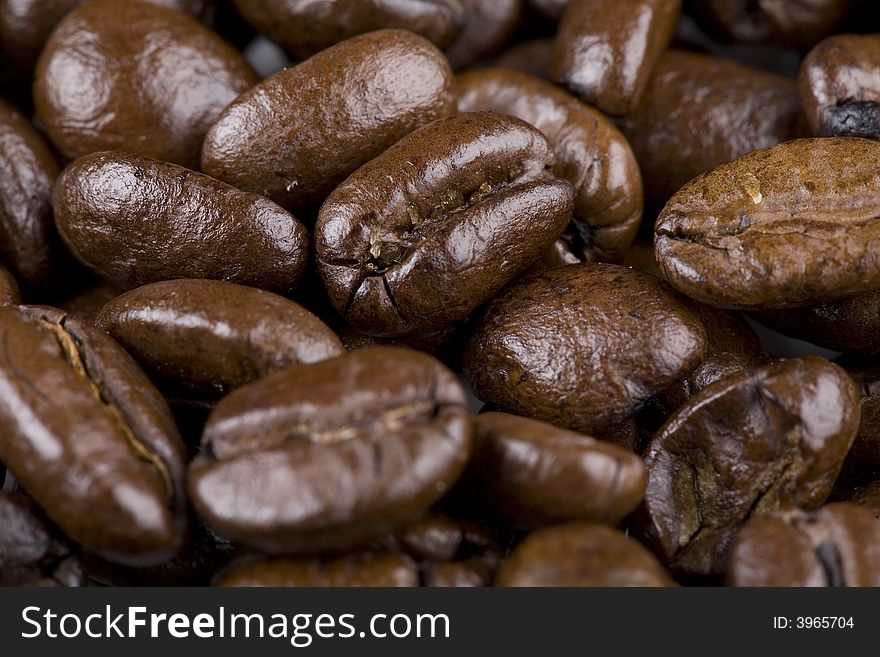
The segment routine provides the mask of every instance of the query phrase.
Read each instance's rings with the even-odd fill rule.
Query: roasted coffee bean
[[[500,50],[518,25],[522,9],[523,0],[459,0],[464,9],[462,28],[456,37],[446,49],[446,55],[453,69],[460,70]]]
[[[880,140],[880,35],[861,35],[847,34],[833,36],[823,41],[812,50],[803,61],[798,78],[798,89],[807,120],[813,133],[818,136],[853,136]]]
[[[86,287],[64,300],[59,307],[69,315],[93,323],[96,315],[106,304],[124,292],[124,290],[104,281],[100,281]]]
[[[880,223],[876,219],[880,203],[880,173],[874,164],[880,153],[879,143],[855,138],[801,139],[754,152],[702,175],[685,186],[668,202],[655,225],[655,249],[663,274],[672,285],[692,298],[714,305],[748,309],[783,308],[837,300],[880,287],[880,270],[875,265],[876,251],[880,246]]]
[[[557,19],[561,17],[566,7],[570,4],[571,0],[527,0],[528,4],[536,9],[546,17],[552,19]]]
[[[0,265],[0,306],[5,305],[13,305],[21,303],[21,297],[17,282],[10,272]]]
[[[669,51],[659,59],[641,104],[618,125],[630,142],[641,167],[647,197],[663,203],[694,176],[754,150],[806,135],[806,128],[794,82],[778,75],[752,69],[733,62],[694,53]]]
[[[772,42],[790,45],[809,46],[831,33],[845,16],[852,4],[852,0],[808,0],[804,1],[778,0],[691,0],[689,7],[706,25],[729,39],[751,43]]]
[[[571,523],[547,528],[531,534],[516,548],[503,565],[495,582],[498,587],[662,587],[675,585],[654,557],[641,545],[617,530],[599,524]]]
[[[408,349],[379,347],[352,352],[336,359],[288,368],[234,391],[222,400],[209,418],[202,439],[203,452],[191,463],[188,482],[193,504],[203,518],[221,534],[269,553],[315,552],[326,549],[344,549],[361,544],[423,514],[459,477],[471,453],[472,429],[466,410],[466,394],[452,373],[431,357]]]
[[[247,191],[263,194],[288,209],[318,204],[351,173],[416,128],[454,112],[451,69],[440,51],[423,38],[403,30],[382,30],[346,40],[298,65],[275,74],[240,96],[225,109],[206,137],[202,154],[202,169],[207,173]]]
[[[562,17],[549,66],[549,76],[556,82],[562,84],[582,99],[610,115],[621,116],[628,114],[636,107],[644,92],[655,64],[671,40],[681,7],[681,0],[571,0]]]
[[[419,34],[442,48],[449,44],[460,32],[464,18],[463,0],[321,0],[306,2],[284,0],[234,0],[235,5],[246,20],[297,59],[303,59],[346,39],[382,28],[398,28]]]
[[[596,521],[616,525],[643,500],[647,476],[645,465],[639,457],[614,445],[544,423],[503,413],[488,412],[474,418],[475,434],[474,455],[465,478],[468,499],[481,504],[486,511],[515,527],[530,528],[573,520]]]
[[[291,214],[264,198],[176,165],[126,153],[107,152],[81,157],[66,168],[59,179],[52,197],[56,224],[66,244],[80,261],[112,284],[127,289],[153,282],[177,278],[199,278],[220,279],[279,292],[290,292],[304,271],[308,260],[309,233]]]
[[[828,496],[859,426],[858,389],[841,368],[820,358],[806,357],[781,361],[726,377],[693,396],[664,426],[653,439],[646,454],[649,476],[645,503],[649,522],[648,530],[673,571],[691,575],[717,575],[723,573],[731,538],[752,515],[797,507],[810,510],[822,504]]]
[[[112,150],[127,151],[191,167],[197,165],[203,137],[222,109],[258,79],[238,52],[195,20],[179,12],[139,0],[92,0],[68,13],[48,41],[37,65],[34,98],[38,116],[53,142],[65,157],[72,159],[97,151]]]
[[[880,364],[875,360],[869,361],[862,357],[844,357],[837,361],[855,382],[861,394],[860,405],[860,422],[858,432],[845,461],[838,484],[857,485],[880,478]]]
[[[43,292],[53,284],[52,277],[57,273],[58,241],[52,221],[51,196],[52,188],[59,169],[49,148],[27,119],[11,106],[0,100],[0,262],[11,270],[24,287]]]
[[[875,355],[880,354],[880,290],[875,290],[838,301],[828,302],[802,308],[790,308],[783,310],[769,310],[753,314],[756,320],[778,332],[832,350],[844,352],[857,352]]]
[[[400,550],[420,560],[449,561],[454,560],[464,540],[464,531],[460,524],[450,518],[438,515],[431,515],[406,525],[398,531],[392,542]]]
[[[417,335],[439,331],[466,318],[515,276],[529,267],[563,230],[571,218],[573,193],[571,185],[552,176],[554,157],[549,143],[536,129],[517,119],[486,112],[453,116],[417,130],[352,175],[332,193],[321,209],[315,231],[316,259],[331,302],[352,326],[364,332],[381,336]]]
[[[177,388],[204,395],[220,395],[287,366],[316,362],[341,355],[344,351],[342,344],[330,328],[298,304],[266,291],[218,281],[184,279],[156,283],[135,289],[109,302],[96,317],[96,324],[108,332],[151,374]]]
[[[640,406],[674,382],[688,375],[704,360],[706,342],[705,331],[688,303],[657,278],[620,266],[596,263],[562,267],[532,275],[510,286],[487,307],[465,347],[464,366],[466,376],[480,399],[517,415],[527,416],[601,438],[627,420]]]
[[[85,2],[85,0],[0,0],[0,41],[7,52],[19,65],[26,69],[33,68],[42,49],[53,30],[68,12]],[[207,18],[213,13],[213,4],[207,0],[149,0],[150,2],[188,13],[196,18]]]
[[[459,75],[455,85],[459,112],[490,111],[515,116],[537,127],[549,140],[555,155],[554,175],[570,182],[575,190],[574,219],[570,243],[579,243],[571,250],[580,261],[618,259],[631,243],[641,220],[643,200],[641,175],[634,155],[627,141],[607,118],[552,84],[523,73],[501,69],[483,69]]]
[[[880,480],[875,480],[856,489],[849,495],[845,497],[845,501],[848,501],[865,508],[874,515],[875,519],[880,520]]]
[[[840,503],[826,506],[811,512],[792,510],[752,518],[738,533],[733,543],[727,577],[731,586],[792,587],[820,586],[835,587],[880,587],[880,523],[869,511],[852,504]]]
[[[280,558],[235,565],[218,575],[214,585],[226,587],[419,587],[418,571],[412,559],[404,555],[388,552],[355,554],[331,559],[298,559]]]
[[[131,358],[106,335],[90,325],[54,309],[35,307],[0,307],[0,336],[4,348],[0,368],[0,459],[55,524],[80,546],[110,560],[133,565],[152,565],[171,558],[182,543],[185,520],[183,490],[184,448],[165,402]]]
[[[434,564],[428,567],[425,577],[425,585],[429,587],[442,588],[460,588],[481,587],[489,584],[483,571],[479,565],[474,565],[469,562],[443,562],[445,563]]]
[[[700,304],[694,308],[706,331],[706,345],[704,361],[691,374],[671,386],[661,393],[658,401],[669,413],[681,406],[692,396],[724,377],[747,369],[761,366],[768,360],[757,336],[745,320],[737,314]]]
[[[553,38],[543,38],[521,43],[513,46],[497,57],[491,65],[497,68],[510,69],[529,74],[542,79],[547,79],[550,59],[553,47]]]

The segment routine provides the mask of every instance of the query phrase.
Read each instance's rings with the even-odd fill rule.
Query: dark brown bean
[[[845,484],[849,486],[858,485],[876,479],[880,479],[880,363],[857,356],[840,358],[836,362],[843,367],[856,384],[861,394],[860,403],[860,416],[859,430],[848,454],[837,484]]]
[[[602,525],[585,523],[572,523],[547,528],[531,534],[513,552],[502,567],[494,584],[505,587],[662,587],[675,585],[654,557],[640,544],[614,529]]]
[[[516,527],[529,528],[575,520],[602,522],[615,525],[636,508],[643,498],[647,477],[645,466],[639,457],[614,445],[544,423],[503,413],[480,413],[474,420],[475,432],[474,455],[465,478],[470,500],[479,503],[491,514]]]
[[[128,289],[156,281],[179,278],[199,278],[220,279],[281,292],[291,292],[305,269],[308,259],[309,233],[293,216],[269,200],[176,165],[136,155],[106,151],[79,158],[64,170],[54,190],[53,203],[57,227],[68,247],[80,261],[115,286]]]
[[[790,587],[823,586],[838,587],[880,587],[880,524],[869,511],[852,504],[840,503],[826,506],[811,512],[796,510],[775,513],[753,518],[739,531],[733,544],[727,578],[731,586]]]
[[[461,30],[445,50],[445,54],[454,70],[462,70],[476,62],[495,53],[502,48],[518,25],[522,9],[522,0],[460,0],[464,10]]]
[[[626,421],[641,405],[674,382],[687,375],[702,362],[705,351],[705,331],[690,306],[661,280],[620,266],[597,263],[566,266],[530,276],[510,286],[488,306],[469,339],[464,356],[465,373],[479,399],[513,413],[534,418],[600,438]]]
[[[512,46],[493,60],[492,67],[514,70],[529,74],[542,79],[547,79],[550,59],[553,46],[553,38],[542,38],[516,44]]]
[[[234,391],[220,402],[208,420],[202,439],[202,453],[191,463],[188,482],[193,504],[203,518],[220,533],[269,553],[312,552],[355,547],[423,514],[458,478],[471,454],[472,428],[466,412],[466,394],[453,374],[430,356],[406,349],[378,347],[360,350],[332,360],[288,368]]]
[[[571,231],[581,245],[575,252],[583,260],[616,260],[630,246],[641,220],[643,203],[642,180],[635,157],[627,141],[607,118],[552,84],[526,74],[502,69],[481,69],[458,75],[455,86],[459,112],[490,111],[515,116],[535,126],[546,136],[552,147],[556,158],[554,172],[557,177],[568,180],[575,189],[574,220]]]
[[[134,362],[104,333],[55,309],[32,307],[0,307],[0,338],[3,346],[0,368],[0,459],[56,525],[81,546],[110,560],[137,565],[152,565],[169,559],[181,545],[185,520],[183,491],[184,449],[166,404]]]
[[[534,128],[517,119],[488,113],[473,113],[443,119],[418,130],[357,171],[333,192],[322,207],[315,230],[317,264],[334,307],[358,330],[381,336],[405,336],[437,332],[468,316],[510,280],[530,266],[564,229],[571,217],[573,192],[570,183],[552,178],[553,154],[547,140]]]
[[[294,67],[271,76],[230,104],[210,129],[203,147],[202,168],[206,173],[245,190],[265,195],[288,209],[318,204],[352,172],[418,127],[452,113],[455,103],[451,92],[452,74],[444,55],[424,38],[402,30],[382,30],[347,40]]]
[[[668,51],[659,60],[639,107],[618,124],[630,142],[641,167],[647,197],[662,203],[695,176],[754,150],[806,135],[806,129],[794,82],[781,76],[752,69],[733,62],[694,53]]]
[[[47,42],[37,65],[34,98],[37,114],[56,147],[69,159],[104,150],[127,151],[191,167],[197,166],[203,137],[223,108],[258,80],[239,53],[207,28],[185,14],[139,0],[93,0],[69,12]]]
[[[820,506],[828,496],[858,428],[858,390],[840,367],[814,356],[775,362],[756,370],[742,372],[722,379],[691,398],[664,426],[654,438],[645,454],[649,475],[645,504],[650,523],[649,532],[674,571],[695,575],[723,574],[731,539],[752,515],[796,507],[811,509]]]
[[[550,78],[565,86],[582,99],[613,116],[623,116],[635,109],[644,92],[655,64],[671,40],[681,8],[681,0],[572,0],[564,11],[558,30],[549,66]]]
[[[0,264],[0,306],[5,305],[13,305],[21,303],[21,297],[17,282],[11,273]]]
[[[233,0],[236,6],[246,20],[297,59],[303,59],[344,40],[369,32],[385,28],[404,29],[422,36],[442,48],[449,44],[460,31],[464,18],[463,0],[315,0],[308,2],[291,2],[287,0]]]
[[[718,306],[753,309],[784,308],[837,300],[880,287],[880,272],[875,265],[880,242],[880,172],[874,164],[880,155],[880,143],[854,138],[801,139],[753,152],[698,177],[675,194],[658,218],[655,228],[655,249],[664,277],[676,288],[695,299]]]
[[[135,289],[109,302],[96,317],[95,323],[113,337],[151,374],[177,388],[205,395],[220,395],[287,366],[316,362],[341,355],[344,351],[342,344],[329,327],[299,305],[280,296],[261,290],[218,281],[185,279],[156,283]]]

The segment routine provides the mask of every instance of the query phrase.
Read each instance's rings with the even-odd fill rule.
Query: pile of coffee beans
[[[880,586],[880,8],[874,0],[354,0],[0,0],[0,585],[435,586]]]

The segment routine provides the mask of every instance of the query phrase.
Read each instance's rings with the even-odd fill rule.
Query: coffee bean
[[[615,525],[636,508],[643,498],[647,475],[644,464],[639,457],[614,445],[544,423],[503,413],[489,412],[474,417],[475,439],[474,455],[465,480],[469,499],[482,504],[489,514],[498,516],[512,526],[530,528],[573,520],[597,521]]]
[[[465,348],[464,371],[478,398],[514,414],[530,417],[601,438],[624,422],[644,403],[674,382],[688,375],[702,362],[705,352],[705,331],[688,303],[658,279],[620,266],[603,264],[569,265],[531,276],[510,286],[490,303],[475,327]]]
[[[461,70],[484,58],[497,52],[509,38],[519,23],[523,0],[459,0],[464,10],[461,30],[445,50],[446,56],[454,70]]]
[[[309,2],[290,2],[286,0],[234,0],[234,4],[246,20],[297,59],[303,59],[344,40],[369,32],[386,28],[398,28],[419,34],[442,48],[449,44],[460,31],[464,17],[463,0],[367,0],[321,0]]]
[[[0,39],[5,49],[19,65],[28,70],[33,69],[41,50],[54,29],[67,13],[85,2],[85,0],[2,0],[0,4]],[[206,18],[213,13],[212,3],[207,0],[148,0],[156,4],[187,13],[198,18]]]
[[[37,114],[56,147],[69,159],[104,150],[123,150],[188,166],[196,166],[205,133],[224,107],[258,80],[238,52],[201,24],[182,13],[139,0],[93,0],[69,12],[48,40],[37,65],[34,95]]]
[[[571,0],[527,0],[528,4],[536,9],[540,12],[547,18],[555,20],[561,17],[566,7],[570,4]]]
[[[613,3],[602,0],[572,0],[563,13],[550,62],[549,75],[556,82],[562,84],[582,99],[613,116],[623,116],[635,109],[644,92],[656,62],[671,40],[681,7],[681,0],[617,0]]]
[[[513,552],[502,567],[495,582],[498,587],[652,587],[675,586],[673,582],[653,556],[642,546],[619,531],[602,525],[586,523],[572,523],[543,529],[528,536]]]
[[[647,197],[661,203],[666,202],[680,187],[699,174],[754,150],[806,135],[806,128],[794,83],[781,76],[752,69],[736,63],[699,54],[670,50],[660,58],[639,106],[618,125],[630,142],[641,167]]]
[[[202,439],[203,452],[190,464],[189,485],[191,500],[202,517],[221,534],[270,553],[308,552],[354,547],[419,516],[457,480],[471,453],[472,428],[466,412],[466,395],[454,375],[433,358],[407,349],[378,347],[353,352],[339,358],[282,370],[231,393],[220,402],[208,420]]]
[[[331,301],[348,322],[361,331],[381,336],[417,335],[441,330],[471,314],[510,280],[530,266],[564,229],[571,217],[573,192],[570,183],[552,178],[553,154],[547,140],[535,129],[522,121],[489,113],[463,114],[436,122],[414,132],[356,172],[333,192],[322,207],[315,230],[317,263]]]
[[[649,521],[649,532],[674,571],[695,576],[723,573],[730,542],[737,530],[753,515],[794,507],[810,509],[820,506],[828,496],[858,428],[858,390],[841,368],[815,356],[781,361],[728,376],[700,392],[666,422],[645,453],[649,474],[645,505]]]
[[[863,507],[873,514],[876,520],[880,520],[880,480],[875,480],[856,489],[849,495],[843,499],[857,505]]]
[[[28,307],[0,307],[0,338],[3,347],[0,369],[0,459],[56,525],[79,545],[112,561],[136,565],[152,565],[171,558],[182,542],[185,517],[183,491],[184,449],[166,404],[134,362],[103,332],[52,308]]]
[[[93,323],[96,316],[106,304],[124,292],[124,290],[108,283],[103,281],[91,284],[64,300],[59,306],[63,310],[69,315]]]
[[[880,364],[875,361],[867,361],[862,357],[838,359],[837,363],[846,369],[847,374],[854,380],[861,394],[860,403],[860,420],[858,432],[845,461],[837,484],[857,485],[876,479],[880,479]]]
[[[112,284],[128,289],[152,282],[184,277],[218,279],[283,292],[291,291],[305,270],[308,258],[308,232],[292,215],[268,200],[176,165],[126,153],[104,152],[80,158],[66,168],[59,179],[53,197],[56,224],[66,244],[80,261]]]
[[[641,176],[633,152],[626,140],[607,118],[553,85],[523,73],[498,69],[481,69],[457,76],[455,87],[459,111],[491,111],[515,116],[535,126],[547,137],[556,158],[554,172],[557,177],[568,180],[575,189],[574,220],[571,231],[582,247],[574,252],[582,260],[616,260],[630,246],[641,219],[643,201]]]
[[[0,101],[0,169],[4,173],[0,178],[0,262],[11,270],[25,288],[43,292],[52,285],[53,275],[57,274],[57,260],[60,250],[52,221],[51,190],[59,171],[53,156],[46,143],[25,117],[8,104]]]
[[[553,43],[553,38],[542,38],[520,43],[506,50],[492,62],[492,67],[514,70],[529,74],[542,79],[547,79],[550,59],[552,53]]]
[[[880,35],[847,35],[832,36],[813,48],[802,63],[798,79],[798,90],[811,130],[818,136],[852,136],[880,140],[880,67],[877,63],[880,59]]]
[[[454,106],[451,69],[442,54],[424,38],[402,30],[382,30],[346,40],[299,65],[276,73],[236,99],[222,113],[206,136],[201,159],[203,171],[240,188],[264,195],[288,209],[318,204],[346,177],[414,129],[452,113]]]
[[[10,272],[0,265],[0,306],[5,305],[14,305],[21,303],[21,297],[17,282]]]
[[[771,587],[790,586],[873,587],[880,586],[880,523],[869,511],[852,504],[841,503],[828,505],[812,512],[793,510],[756,517],[749,521],[737,535],[732,548],[728,576],[729,585]]]
[[[415,565],[409,557],[400,554],[379,552],[356,554],[330,559],[306,559],[300,560],[279,558],[232,566],[218,576],[215,585],[225,587],[415,587],[419,585],[418,574]]]
[[[665,277],[675,288],[700,301],[726,307],[758,309],[792,307],[842,299],[880,286],[880,271],[873,265],[880,235],[880,223],[874,220],[880,201],[880,174],[874,165],[880,149],[876,142],[853,138],[801,139],[753,152],[698,177],[674,195],[656,221],[655,238],[657,258]]]
[[[184,279],[156,283],[135,289],[109,302],[96,317],[95,323],[112,336],[152,375],[178,389],[209,396],[217,396],[288,366],[315,362],[341,355],[344,350],[337,336],[316,317],[294,302],[265,291],[218,281]]]

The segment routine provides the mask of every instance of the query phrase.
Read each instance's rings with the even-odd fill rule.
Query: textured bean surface
[[[6,269],[0,266],[0,306],[5,305],[13,305],[21,302],[20,292],[16,281],[12,274]]]
[[[446,49],[445,53],[453,69],[460,70],[493,54],[501,48],[517,27],[521,16],[523,0],[460,0],[463,10],[463,20],[461,29],[455,38]]]
[[[222,573],[215,585],[225,587],[414,587],[419,585],[419,576],[414,562],[405,555],[379,552],[358,554],[332,559],[275,559],[234,566]]]

